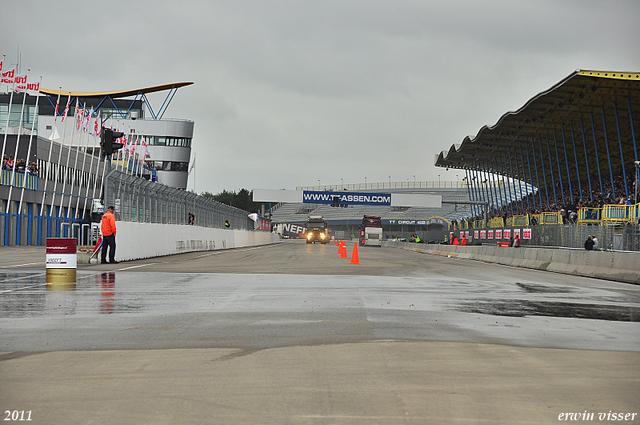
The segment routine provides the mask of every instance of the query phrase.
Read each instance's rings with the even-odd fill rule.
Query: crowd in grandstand
[[[537,215],[544,212],[559,212],[565,224],[577,223],[578,211],[583,208],[601,208],[606,205],[616,204],[621,205],[634,205],[638,202],[635,198],[635,168],[627,174],[627,182],[625,187],[625,180],[622,173],[613,176],[613,187],[609,176],[602,178],[602,190],[600,190],[600,180],[597,175],[591,175],[592,191],[589,190],[588,183],[582,181],[582,194],[578,182],[571,182],[571,186],[565,183],[556,182],[555,194],[552,186],[547,193],[543,187],[541,193],[533,193],[521,199],[502,206],[492,208],[488,213],[488,218],[502,217],[504,219],[519,215]],[[469,219],[470,222],[483,219],[483,215],[479,214]],[[627,188],[630,196],[626,196]]]
[[[26,172],[27,174],[38,175],[39,169],[35,162],[31,162],[27,163],[25,159],[20,158],[14,161],[14,157],[5,155],[2,162],[2,170],[14,170],[21,172]]]

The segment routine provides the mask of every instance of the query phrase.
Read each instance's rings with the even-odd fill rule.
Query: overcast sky
[[[194,120],[193,150],[198,159],[187,189],[197,192],[248,189],[294,189],[298,186],[384,182],[414,181],[456,180],[458,172],[434,167],[434,156],[478,132],[483,125],[494,125],[504,113],[521,108],[530,98],[554,85],[577,69],[640,71],[640,1],[553,1],[431,1],[375,0],[259,1],[226,0],[190,1],[92,1],[4,0],[1,8],[0,47],[8,63],[15,63],[19,52],[23,69],[43,77],[43,88],[77,91],[108,91],[138,88],[174,82],[193,81],[194,85],[179,89],[165,117]],[[166,94],[149,96],[158,109]]]

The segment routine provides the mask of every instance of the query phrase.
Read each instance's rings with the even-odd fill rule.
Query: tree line
[[[253,197],[253,192],[243,188],[237,192],[224,190],[216,195],[206,191],[200,194],[202,196],[224,204],[228,205],[253,213],[258,213],[261,208],[261,203],[256,203],[252,201]]]

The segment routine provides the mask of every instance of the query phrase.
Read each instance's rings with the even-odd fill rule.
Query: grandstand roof
[[[441,167],[482,170],[518,178],[516,171],[512,174],[500,159],[503,154],[507,160],[509,151],[518,162],[529,162],[532,170],[538,169],[542,181],[542,157],[548,174],[549,170],[548,156],[552,155],[554,173],[558,172],[556,164],[556,146],[561,158],[561,174],[566,177],[567,172],[575,179],[577,168],[582,178],[586,177],[586,163],[590,168],[590,174],[597,170],[593,133],[595,133],[600,163],[606,165],[608,149],[612,170],[621,170],[621,150],[627,173],[636,155],[635,141],[639,136],[632,123],[634,117],[637,124],[640,115],[640,73],[577,70],[551,88],[535,96],[517,111],[505,113],[494,126],[483,126],[475,137],[466,137],[461,144],[452,145],[449,150],[436,155],[435,165]],[[535,171],[530,174],[525,172],[521,179],[538,187]],[[534,166],[534,153],[537,158],[537,166]],[[565,147],[568,154],[565,162]],[[550,152],[546,146],[549,140]]]
[[[180,88],[185,86],[192,85],[194,82],[181,82],[177,83],[172,83],[136,89],[105,92],[80,92],[62,91],[59,93],[63,96],[67,96],[84,98],[93,97],[103,97],[120,98],[134,96],[141,94],[146,94]],[[39,91],[43,94],[52,95],[58,95],[59,91],[57,90],[45,89],[43,88]]]

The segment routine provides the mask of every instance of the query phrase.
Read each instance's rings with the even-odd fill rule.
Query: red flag
[[[99,119],[97,115],[94,121],[94,132],[93,132],[95,136],[100,136],[101,130],[100,126],[99,125]]]
[[[56,104],[54,116],[54,121],[57,122],[58,112],[60,96],[60,90],[59,92]]]
[[[70,94],[69,92],[68,99],[68,100],[62,117],[61,122],[65,122],[64,121],[67,116],[69,110],[70,98]]]
[[[78,109],[79,105],[79,101],[77,98],[76,102],[75,117],[76,125],[76,129],[77,131],[81,131],[83,124],[85,110],[85,106],[83,104],[83,108],[79,111]]]

